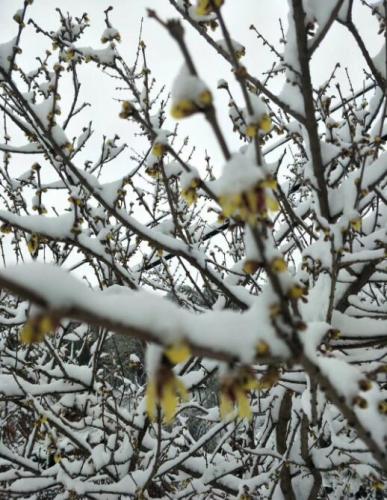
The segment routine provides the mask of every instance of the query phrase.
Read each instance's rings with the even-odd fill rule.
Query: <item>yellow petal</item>
[[[254,274],[258,269],[260,265],[261,264],[257,261],[253,260],[246,260],[243,266],[243,272],[247,274]]]
[[[32,318],[27,321],[23,327],[20,334],[20,340],[22,344],[30,345],[36,343],[42,342],[47,335],[55,330],[56,325],[54,321],[51,317],[46,315],[39,318]]]
[[[208,90],[202,91],[199,95],[197,100],[200,105],[204,107],[208,107],[212,105],[213,99],[211,92]]]
[[[230,398],[223,392],[221,392],[220,397],[219,410],[221,419],[225,419],[232,413],[233,409],[233,404]]]
[[[175,383],[173,379],[165,384],[163,388],[161,402],[161,406],[163,410],[165,422],[169,423],[173,421],[176,411],[178,403],[177,395],[175,389]]]
[[[264,180],[259,183],[260,187],[265,188],[273,189],[273,190],[277,188],[277,183],[276,179],[269,177],[268,178]]]
[[[251,138],[253,138],[257,135],[258,129],[258,128],[255,124],[251,124],[246,127],[246,135]]]
[[[243,385],[243,389],[246,391],[251,391],[255,390],[259,388],[259,384],[257,379],[255,377],[249,376],[246,381],[244,381]]]
[[[224,2],[224,0],[198,0],[196,9],[196,13],[201,16],[205,16],[213,12],[213,5],[218,8],[222,6]]]
[[[53,319],[49,316],[44,316],[40,319],[38,327],[40,331],[43,335],[45,335],[52,332],[56,327],[56,325]]]
[[[266,196],[265,199],[266,205],[268,210],[272,212],[278,212],[279,210],[279,205],[277,200],[276,199],[276,198],[270,196]]]
[[[182,198],[184,199],[188,206],[190,206],[196,203],[198,199],[197,190],[190,187],[182,190],[181,193]]]
[[[39,248],[39,237],[36,233],[32,233],[30,238],[27,244],[28,249],[32,256],[35,256]]]
[[[262,356],[266,355],[269,353],[270,349],[268,344],[267,343],[267,342],[260,340],[256,345],[256,349],[257,355]]]
[[[34,337],[35,337],[34,333],[34,329],[31,323],[32,322],[27,321],[23,327],[20,334],[20,340],[22,344],[31,345],[34,341]]]
[[[155,143],[153,146],[152,150],[152,154],[156,157],[159,158],[163,156],[165,152],[165,145],[160,143]]]
[[[176,119],[179,119],[187,117],[197,112],[198,108],[197,107],[193,101],[186,99],[184,99],[174,104],[171,109],[171,116]]]
[[[176,364],[184,362],[191,356],[191,352],[189,347],[187,343],[183,341],[177,342],[166,349],[164,353],[167,357],[171,363]]]
[[[242,198],[240,194],[233,194],[231,195],[224,195],[219,197],[219,203],[222,208],[225,217],[228,217],[235,214],[236,210],[237,211],[241,204]]]
[[[182,400],[185,401],[189,401],[190,397],[189,398],[189,393],[183,382],[180,379],[176,378],[175,379],[175,387],[176,393],[178,393]]]
[[[294,285],[288,292],[288,296],[293,299],[298,299],[304,296],[306,291],[305,288],[299,285]]]
[[[269,115],[267,114],[265,114],[262,118],[259,124],[259,128],[265,132],[266,133],[270,132],[270,131],[272,128],[272,121]]]
[[[362,231],[361,230],[362,224],[362,222],[360,218],[359,218],[351,221],[351,225],[354,230],[358,232]]]
[[[285,272],[287,269],[287,265],[284,259],[282,258],[275,258],[271,263],[271,267],[272,271],[280,273],[281,272]]]
[[[238,416],[243,419],[244,418],[248,419],[246,420],[251,420],[253,415],[248,398],[245,391],[241,389],[237,388],[239,389],[236,389],[236,397],[238,408]]]
[[[12,231],[12,226],[6,223],[5,223],[1,225],[0,230],[2,233],[7,234],[11,233]]]

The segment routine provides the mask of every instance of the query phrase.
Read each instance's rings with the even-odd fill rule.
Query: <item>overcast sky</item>
[[[114,8],[111,17],[113,24],[121,33],[123,40],[119,48],[130,64],[134,57],[141,19],[145,16],[143,37],[148,47],[148,60],[153,76],[157,77],[159,85],[165,84],[169,88],[182,63],[182,58],[175,44],[164,30],[151,19],[146,18],[146,7],[153,7],[161,17],[166,18],[177,15],[167,0],[35,0],[29,11],[29,17],[33,18],[43,27],[49,30],[56,30],[58,26],[56,6],[77,16],[87,11],[92,23],[82,44],[100,48],[100,37],[104,28],[104,10],[111,4]],[[224,7],[224,15],[233,38],[247,46],[246,64],[250,72],[259,76],[271,66],[272,53],[258,42],[253,31],[248,29],[252,23],[275,45],[280,48],[279,41],[281,35],[278,19],[282,18],[286,30],[287,0],[226,0]],[[82,66],[81,77],[84,98],[93,104],[92,113],[86,112],[77,125],[86,124],[92,117],[96,131],[96,138],[104,133],[109,134],[116,130],[130,146],[136,147],[140,144],[128,131],[128,125],[117,119],[120,106],[111,99],[125,96],[114,91],[113,83],[90,64]],[[316,54],[313,61],[313,75],[315,84],[320,84],[328,78],[336,62],[340,62],[343,67],[348,67],[355,85],[360,86],[362,82],[362,70],[364,63],[361,54],[344,28],[336,24],[323,46]],[[218,57],[213,49],[207,46],[195,32],[187,26],[187,38],[200,74],[214,91],[219,78],[231,80],[230,67]],[[182,122],[181,129],[183,134],[189,135],[193,143],[210,148],[216,159],[220,153],[201,115]],[[365,15],[360,0],[355,0],[356,22],[373,56],[383,41],[378,35],[376,23],[369,14]],[[32,27],[28,27],[22,41],[23,55],[20,60],[27,71],[35,68],[34,58],[50,46],[46,40],[33,32]],[[22,0],[0,0],[0,41],[6,41],[16,33],[16,25],[12,18],[15,11],[22,6]],[[220,120],[233,150],[241,146],[227,119],[227,106],[219,106]],[[216,103],[225,103],[220,94],[216,92]],[[340,79],[345,87],[344,69],[342,70]],[[167,126],[170,130],[174,125],[172,121]],[[273,89],[279,93],[279,83]],[[216,32],[215,39],[222,37]],[[71,133],[76,134],[75,128]]]

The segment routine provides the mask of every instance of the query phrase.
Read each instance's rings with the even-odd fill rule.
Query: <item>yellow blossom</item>
[[[36,233],[32,233],[27,245],[29,251],[32,256],[36,256],[37,253],[39,248],[39,237]]]
[[[226,377],[223,381],[221,385],[219,408],[221,418],[224,419],[229,418],[234,408],[237,410],[237,416],[242,419],[246,418],[246,419],[251,420],[253,414],[250,405],[248,397],[248,392],[257,389],[258,387],[257,381],[253,372],[247,368],[242,367],[234,374]]]
[[[189,347],[187,343],[183,341],[180,341],[173,344],[166,349],[164,353],[171,363],[176,364],[182,363],[189,359],[191,352]]]
[[[256,352],[258,356],[264,356],[269,354],[270,350],[269,346],[266,341],[260,340],[256,345]]]
[[[145,170],[146,174],[154,178],[159,178],[160,176],[160,172],[157,166],[157,164],[150,166],[148,166]]]
[[[218,8],[222,6],[224,2],[224,0],[198,0],[196,10],[197,15],[201,16],[205,16],[213,12],[214,8],[214,7]]]
[[[10,224],[6,223],[5,223],[1,225],[0,230],[2,233],[7,234],[11,233],[12,231],[12,226]]]
[[[267,177],[266,179],[260,182],[260,186],[263,188],[276,189],[277,187],[277,180],[271,177]]]
[[[65,54],[64,56],[64,60],[67,62],[71,62],[74,59],[75,55],[75,51],[73,49],[69,49]]]
[[[20,340],[22,344],[30,345],[34,343],[38,343],[43,341],[46,336],[54,332],[57,326],[57,320],[50,316],[46,315],[41,315],[36,317],[30,318],[24,325],[21,331],[20,336]]]
[[[358,218],[351,221],[351,226],[356,232],[360,232],[361,231],[362,223],[361,219],[359,218]]]
[[[227,217],[234,215],[240,206],[241,202],[242,202],[242,198],[241,194],[232,194],[230,195],[224,195],[219,197],[219,203],[222,208],[224,216]]]
[[[258,129],[257,125],[253,124],[248,124],[246,128],[246,133],[247,137],[252,138],[253,138],[257,135]]]
[[[161,407],[164,416],[164,420],[167,424],[172,421],[176,413],[179,397],[185,401],[189,399],[188,392],[181,380],[178,379],[169,368],[161,367],[161,368],[156,379],[151,379],[148,383],[146,393],[146,410],[150,420],[155,420],[157,413],[157,406]]]
[[[195,100],[189,99],[182,99],[173,104],[171,110],[171,116],[176,119],[188,117],[211,106],[213,101],[212,93],[207,89],[199,94]]]
[[[243,272],[247,274],[253,274],[257,271],[261,264],[258,261],[254,260],[246,260],[243,266]]]
[[[189,187],[182,190],[181,193],[182,198],[184,199],[189,206],[196,203],[198,199],[197,191],[195,188]]]
[[[296,299],[296,300],[302,298],[306,293],[306,288],[300,285],[296,284],[297,285],[292,286],[288,292],[288,294],[289,298]]]
[[[197,112],[198,108],[197,107],[193,101],[188,99],[182,99],[173,105],[171,109],[171,116],[176,119],[179,119],[187,117]]]
[[[384,415],[387,415],[387,400],[384,400],[379,402],[378,407],[379,412]]]
[[[119,115],[120,118],[125,119],[126,119],[133,115],[135,109],[132,104],[128,101],[123,101],[122,104],[122,109]]]
[[[231,414],[233,410],[233,403],[231,399],[226,393],[222,392],[221,392],[220,396],[219,407],[220,416],[222,420],[226,420],[227,416]]]
[[[245,47],[242,47],[238,50],[234,50],[234,53],[237,60],[241,60],[240,59],[245,56],[246,52],[246,51]]]
[[[166,148],[164,144],[160,143],[155,143],[152,148],[152,153],[155,157],[160,158],[165,154]]]
[[[268,210],[272,212],[278,212],[279,210],[279,205],[277,199],[273,197],[269,196],[265,196],[266,205]]]
[[[212,93],[208,90],[203,90],[199,95],[197,99],[198,103],[203,107],[208,107],[212,105],[213,100]]]
[[[384,491],[384,483],[381,481],[374,481],[371,486],[372,488],[373,489],[377,491]]]
[[[251,122],[253,123],[248,123],[246,127],[246,132],[245,132],[247,137],[252,138],[256,137],[259,131],[263,131],[265,133],[269,133],[272,128],[272,122],[270,117],[268,114],[264,114],[260,121],[257,123]]]
[[[271,263],[271,267],[272,271],[279,273],[281,272],[285,272],[287,269],[287,265],[285,261],[282,257],[278,257],[280,258],[275,258]]]
[[[270,131],[272,128],[272,121],[269,115],[265,113],[259,123],[259,129],[263,130],[266,133],[270,132]]]

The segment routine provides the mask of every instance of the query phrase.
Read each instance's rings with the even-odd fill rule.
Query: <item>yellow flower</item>
[[[255,260],[246,260],[243,266],[243,272],[247,274],[253,274],[257,271],[261,264],[261,263]]]
[[[196,203],[198,199],[197,191],[195,188],[189,187],[187,188],[182,190],[181,193],[182,198],[186,201],[186,203],[190,206]]]
[[[277,180],[271,177],[267,177],[266,179],[260,182],[260,186],[263,188],[276,189],[277,187]]]
[[[253,372],[245,367],[241,367],[236,374],[225,377],[221,385],[219,409],[221,418],[224,419],[229,418],[235,408],[237,411],[237,416],[242,419],[252,420],[251,419],[253,415],[248,398],[248,392],[256,389],[259,387],[257,381]]]
[[[285,272],[287,269],[287,265],[285,261],[282,257],[278,258],[275,258],[271,263],[271,267],[272,271],[279,273],[281,272]]]
[[[197,99],[198,103],[204,108],[206,108],[212,105],[213,100],[212,93],[208,90],[204,90],[204,91],[200,93]]]
[[[221,392],[220,396],[219,409],[221,419],[224,420],[231,414],[234,408],[232,399],[224,392]]]
[[[240,207],[242,201],[242,197],[241,194],[233,194],[229,195],[224,195],[219,197],[219,203],[222,208],[224,216],[227,217],[234,215]]]
[[[70,62],[74,59],[75,55],[75,51],[73,49],[69,49],[66,53],[65,51],[64,59],[66,62]]]
[[[211,106],[213,101],[212,93],[207,89],[199,94],[195,100],[189,99],[182,99],[173,104],[171,110],[171,116],[176,119],[188,117],[207,108]]]
[[[240,388],[236,388],[236,401],[238,408],[238,416],[242,419],[246,418],[246,419],[250,421],[251,420],[253,415],[248,398],[246,393],[247,392]]]
[[[259,123],[259,129],[263,130],[266,133],[270,132],[270,131],[272,128],[272,121],[269,115],[265,113]]]
[[[161,407],[161,409],[164,415],[164,421],[168,424],[172,422],[176,413],[179,397],[187,402],[189,398],[188,392],[182,381],[175,376],[171,369],[165,366],[161,366],[157,375],[157,379],[151,379],[148,383],[146,393],[146,410],[150,420],[155,420],[157,413],[157,406]]]
[[[157,165],[153,165],[146,168],[145,171],[149,176],[155,178],[159,178],[160,176],[160,172],[158,168],[157,169]]]
[[[176,119],[179,119],[184,118],[190,116],[198,111],[197,107],[193,101],[188,99],[182,99],[173,105],[171,109],[171,116]]]
[[[384,483],[381,481],[374,481],[371,486],[372,488],[373,489],[379,491],[384,491]]]
[[[152,153],[155,157],[160,158],[162,157],[165,153],[166,148],[164,144],[160,143],[155,143],[152,148]]]
[[[265,198],[267,209],[272,212],[278,212],[279,210],[279,204],[276,198],[266,195]]]
[[[189,347],[187,343],[183,341],[180,341],[173,344],[166,349],[164,353],[171,363],[176,364],[182,363],[189,359],[191,352]]]
[[[27,245],[29,251],[32,256],[36,256],[37,253],[39,248],[39,237],[36,233],[32,233]]]
[[[252,122],[247,124],[245,133],[247,137],[252,138],[256,137],[259,131],[263,131],[265,133],[269,133],[272,128],[272,122],[270,117],[268,114],[264,114],[259,122],[257,123]]]
[[[43,341],[46,336],[54,332],[58,324],[57,319],[47,315],[42,315],[29,319],[24,325],[21,331],[20,336],[20,340],[22,344],[30,345],[34,343],[38,343]]]
[[[224,0],[198,0],[196,9],[196,13],[200,16],[205,16],[209,14],[214,11],[214,5],[217,9],[218,8],[222,6],[224,2]]]
[[[263,184],[267,182],[267,183],[273,186],[275,182],[272,178],[266,181],[260,182],[251,188],[240,193],[233,193],[219,196],[218,202],[222,208],[225,217],[239,217],[239,219],[251,225],[256,225],[257,218],[263,221],[267,216],[267,211],[278,211],[279,207],[277,200],[264,189]]]
[[[301,298],[306,295],[307,290],[306,289],[306,288],[300,285],[296,284],[297,285],[292,286],[288,292],[288,297],[296,300]]]
[[[267,343],[267,342],[260,340],[256,345],[256,352],[258,356],[264,356],[269,354],[270,350],[269,346]]]
[[[379,412],[383,415],[387,415],[387,400],[384,400],[379,402],[378,407]]]
[[[34,424],[35,427],[40,427],[38,426],[46,424],[48,423],[48,419],[47,416],[40,416],[42,417],[38,418]]]
[[[245,47],[242,47],[238,50],[234,50],[234,53],[237,60],[241,60],[240,59],[245,56],[246,52],[246,51]]]
[[[123,101],[122,104],[122,109],[119,115],[120,118],[125,119],[126,119],[133,115],[134,111],[134,108],[132,104],[128,101]]]
[[[248,124],[246,128],[246,133],[247,137],[252,138],[253,138],[257,135],[258,129],[257,125],[253,124]]]
[[[2,233],[7,234],[11,233],[12,231],[12,226],[10,224],[6,223],[5,223],[1,225],[0,230]]]
[[[360,218],[356,218],[358,219],[355,219],[350,222],[351,226],[356,232],[361,232],[362,222]]]

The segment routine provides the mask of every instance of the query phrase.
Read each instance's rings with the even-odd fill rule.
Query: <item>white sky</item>
[[[182,57],[175,44],[156,22],[146,17],[146,7],[154,8],[163,19],[177,15],[167,0],[34,0],[28,14],[47,30],[56,30],[58,26],[56,6],[77,16],[87,11],[92,23],[82,44],[100,48],[100,37],[104,28],[104,10],[111,4],[114,8],[111,17],[112,23],[120,32],[123,39],[119,49],[130,64],[135,54],[141,17],[145,17],[143,38],[148,46],[148,63],[160,86],[164,84],[169,88],[182,63]],[[232,37],[247,46],[247,56],[244,61],[250,72],[258,76],[269,68],[273,59],[269,49],[257,42],[254,32],[248,29],[252,23],[275,45],[279,47],[280,30],[278,20],[282,18],[286,30],[287,0],[225,0],[224,15]],[[114,91],[114,84],[98,70],[90,64],[82,66],[83,97],[94,105],[81,116],[75,128],[70,131],[70,136],[75,134],[92,118],[96,132],[94,141],[97,148],[102,134],[112,135],[116,130],[123,140],[134,148],[143,147],[138,139],[133,138],[128,125],[117,118],[120,106],[111,99],[129,97]],[[360,53],[346,30],[337,24],[327,38],[322,48],[315,55],[312,67],[315,85],[324,82],[329,76],[336,62],[340,62],[342,66],[340,80],[347,89],[343,68],[348,66],[355,87],[361,87],[364,62]],[[221,123],[232,149],[237,149],[241,145],[234,133],[227,117],[228,109],[222,96],[224,91],[216,92],[217,81],[222,78],[232,81],[230,67],[187,26],[187,38],[200,74],[214,91]],[[220,160],[219,150],[202,116],[196,116],[182,122],[180,131],[190,137],[192,143],[201,148],[200,159],[204,156],[204,148],[209,148],[214,158]],[[22,41],[23,54],[19,61],[27,71],[35,67],[34,58],[50,47],[46,40],[29,26]],[[373,56],[384,41],[377,34],[376,22],[368,13],[365,17],[360,0],[355,0],[355,20]],[[22,0],[0,0],[0,42],[14,37],[17,27],[12,18],[15,11],[22,6]],[[121,174],[122,163],[115,167],[117,175]],[[165,127],[172,129],[175,123],[171,120]],[[280,92],[280,82],[274,86],[274,91]],[[121,162],[129,159],[129,149]],[[217,31],[215,39],[222,38]]]

